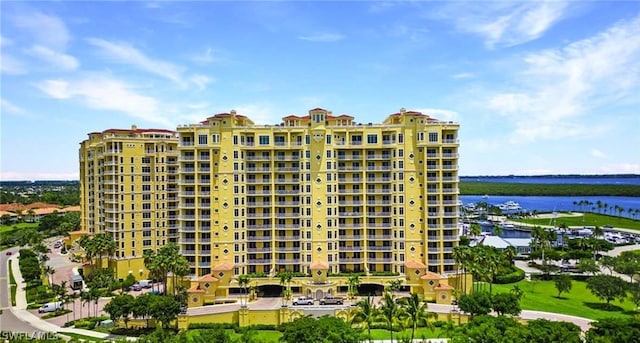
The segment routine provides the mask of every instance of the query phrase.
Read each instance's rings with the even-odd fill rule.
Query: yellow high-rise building
[[[143,251],[149,249],[155,250],[171,241],[177,242],[178,234],[174,211],[177,209],[177,197],[178,137],[176,132],[162,129],[139,129],[134,126],[130,129],[111,129],[100,132],[89,133],[89,138],[81,143],[79,151],[80,171],[81,228],[90,235],[104,233],[112,237],[118,246],[112,257],[112,265],[118,277],[123,277],[132,272],[139,279],[147,276],[147,272],[142,261]]]
[[[402,110],[389,116],[382,124],[359,124],[349,115],[335,116],[322,108],[310,110],[308,116],[286,116],[279,125],[256,125],[248,118],[233,111],[213,116],[198,124],[178,127],[179,143],[179,220],[181,252],[190,262],[192,275],[202,276],[212,273],[218,265],[233,265],[234,274],[264,273],[270,275],[283,271],[311,273],[313,263],[328,267],[327,272],[405,273],[405,263],[413,261],[426,272],[443,273],[455,271],[452,252],[458,241],[458,123],[435,120],[419,112]]]
[[[372,275],[404,277],[407,285],[434,299],[437,292],[451,292],[447,279],[438,275],[455,272],[452,252],[458,241],[458,123],[435,119],[418,112],[402,110],[389,116],[382,124],[358,123],[349,115],[336,115],[316,107],[306,116],[287,115],[278,125],[256,125],[247,117],[233,111],[212,116],[198,124],[178,126],[176,132],[164,130],[109,130],[90,134],[80,147],[82,226],[89,234],[108,233],[118,244],[113,267],[120,278],[132,273],[147,276],[141,257],[145,249],[156,249],[170,242],[178,242],[182,254],[189,261],[194,282],[201,280],[192,291],[198,293],[205,287],[213,297],[228,294],[230,276],[244,274],[273,276],[282,270],[312,275],[312,283],[320,289],[328,274],[360,272]],[[304,289],[309,293],[317,291],[310,286]]]

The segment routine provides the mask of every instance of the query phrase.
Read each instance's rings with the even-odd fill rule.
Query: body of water
[[[579,211],[587,209],[574,204],[574,202],[578,202],[586,200],[595,204],[599,201],[607,204],[611,207],[619,206],[625,209],[621,216],[633,218],[633,213],[629,214],[627,210],[630,208],[634,210],[640,208],[640,198],[636,197],[600,196],[487,196],[489,197],[476,195],[472,196],[461,196],[459,197],[463,204],[483,202],[493,205],[503,204],[508,201],[516,201],[524,210],[531,211],[535,210],[539,212],[566,211]],[[589,211],[598,213],[599,211],[596,205],[596,209],[589,209]],[[613,214],[618,215],[618,212],[614,212]]]
[[[640,176],[636,175],[614,176],[573,176],[560,175],[556,176],[490,176],[468,177],[460,177],[460,181],[473,182],[485,182],[508,183],[553,184],[597,184],[620,185],[640,185]]]

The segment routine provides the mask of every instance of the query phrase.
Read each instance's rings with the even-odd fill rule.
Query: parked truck
[[[321,299],[320,300],[320,305],[342,305],[344,301],[343,298],[339,297],[335,297],[331,295],[328,295]]]

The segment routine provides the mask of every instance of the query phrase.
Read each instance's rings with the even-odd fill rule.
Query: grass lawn
[[[537,281],[531,282],[524,280],[513,284],[499,285],[493,284],[493,292],[508,292],[513,286],[517,284],[524,293],[521,304],[523,310],[532,310],[559,313],[592,319],[596,320],[602,318],[610,317],[629,318],[633,316],[634,304],[628,300],[622,303],[616,300],[611,302],[611,309],[606,309],[606,302],[602,301],[594,296],[590,291],[586,289],[586,282],[573,280],[572,283],[572,290],[568,293],[562,293],[561,297],[557,298],[557,292],[553,281]]]
[[[0,225],[0,233],[4,233],[19,229],[28,228],[35,228],[37,229],[39,224],[37,223],[15,223],[17,224],[7,225]]]
[[[434,331],[426,328],[417,328],[415,334],[415,339],[430,338],[438,338],[438,336],[441,332],[439,328],[435,328]],[[371,334],[372,340],[387,340],[391,339],[389,330],[377,329],[372,329]],[[411,329],[405,329],[403,332],[394,331],[393,335],[394,341],[398,340],[402,337],[411,338]],[[365,329],[363,332],[366,337],[367,333]]]
[[[73,333],[71,333],[61,332],[60,335],[68,336],[69,337],[86,342],[104,342],[104,340],[99,338],[96,338],[89,336]]]
[[[278,331],[274,330],[254,330],[252,336],[254,341],[266,343],[278,343],[281,336],[282,338],[282,333]],[[231,333],[232,338],[237,339],[241,337],[241,334]]]
[[[561,212],[556,219],[556,225],[558,226],[564,223],[568,226],[597,226],[602,227],[606,225],[610,225],[614,227],[633,229],[640,230],[640,221],[627,218],[624,218],[607,215],[590,213],[586,213],[582,216],[571,216],[563,217]],[[544,219],[528,218],[526,219],[511,219],[515,222],[521,222],[538,225],[549,225],[550,219],[546,218]]]
[[[16,296],[17,286],[15,278],[13,274],[12,265],[9,261],[8,266],[8,271],[10,283],[11,302],[12,306],[16,306]]]

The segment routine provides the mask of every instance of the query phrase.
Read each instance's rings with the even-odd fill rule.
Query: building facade
[[[179,126],[175,132],[163,130],[111,130],[90,134],[80,147],[81,202],[83,228],[90,234],[105,232],[118,242],[119,276],[140,268],[142,252],[175,241],[189,262],[194,279],[216,274],[219,266],[229,266],[229,273],[274,275],[281,271],[312,274],[312,264],[326,266],[325,273],[363,272],[369,275],[400,275],[420,269],[418,274],[455,272],[452,251],[458,241],[458,123],[440,121],[418,112],[402,110],[389,116],[382,124],[359,124],[349,115],[336,115],[318,107],[305,116],[288,116],[278,125],[256,125],[247,117],[233,111],[212,116],[198,124]],[[424,267],[406,269],[407,263]]]
[[[214,265],[233,262],[235,274],[263,273],[269,275],[284,271],[310,274],[310,266],[317,262],[327,264],[329,273],[405,273],[405,261],[423,262],[430,272],[441,273],[454,271],[453,248],[457,245],[458,199],[458,123],[437,121],[421,113],[403,110],[390,116],[381,124],[358,124],[348,115],[335,116],[323,109],[310,110],[307,116],[287,116],[280,125],[256,125],[248,118],[234,112],[215,115],[198,124],[178,127],[179,143],[179,203],[178,223],[182,253],[190,261],[192,274],[199,276],[210,274]]]
[[[177,196],[178,138],[176,132],[162,129],[139,129],[134,126],[130,129],[111,129],[100,132],[89,133],[88,139],[82,142],[79,149],[80,177],[81,229],[91,236],[101,232],[111,236],[118,246],[114,253],[111,266],[120,278],[132,272],[139,279],[147,275],[142,258],[144,250],[150,249],[154,250],[172,241],[177,242],[178,234],[175,213],[177,209]]]

